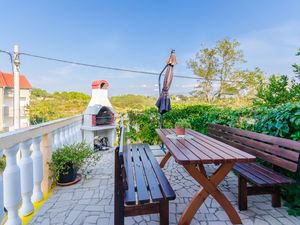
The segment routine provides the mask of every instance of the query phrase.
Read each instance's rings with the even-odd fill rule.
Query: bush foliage
[[[174,105],[172,110],[164,115],[165,127],[168,128],[174,128],[176,121],[187,118],[191,124],[193,129],[202,133],[207,133],[207,127],[208,123],[215,123],[266,134],[300,141],[300,103],[288,103],[275,108],[263,107],[256,107],[237,109],[222,108],[210,105]],[[155,129],[160,127],[160,118],[156,108],[149,108],[141,112],[129,111],[128,114],[129,120],[131,125],[137,124],[138,129],[136,131],[135,126],[131,126],[130,128],[129,136],[135,140],[152,144],[158,144],[160,141],[155,131]],[[283,189],[283,195],[286,200],[289,207],[289,213],[295,215],[300,215],[300,185],[296,185],[296,186]],[[300,177],[295,177],[295,175],[282,171],[287,175],[299,179]]]

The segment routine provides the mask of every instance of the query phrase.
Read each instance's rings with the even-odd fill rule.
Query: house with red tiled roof
[[[0,131],[6,131],[13,130],[13,126],[14,112],[13,108],[14,92],[14,79],[13,74],[9,73],[1,72],[0,70]],[[29,126],[29,116],[26,108],[29,104],[30,96],[30,92],[32,88],[31,84],[27,79],[25,75],[20,75],[20,126],[21,128]]]

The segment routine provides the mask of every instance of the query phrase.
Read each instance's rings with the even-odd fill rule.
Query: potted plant
[[[77,178],[77,173],[80,167],[82,167],[85,163],[90,164],[97,161],[98,157],[94,152],[90,145],[84,142],[70,145],[65,145],[57,150],[52,154],[52,158],[50,164],[49,162],[49,167],[53,174],[52,177],[54,181],[60,184],[71,184],[75,182]]]
[[[181,135],[185,135],[185,129],[187,128],[191,128],[191,126],[190,122],[186,119],[179,119],[175,124],[176,134],[177,136]]]

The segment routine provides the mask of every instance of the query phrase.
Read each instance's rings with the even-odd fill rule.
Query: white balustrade
[[[2,177],[0,173],[0,225],[4,214],[4,206],[8,212],[6,225],[19,225],[21,222],[18,212],[19,207],[22,199],[20,211],[21,216],[28,215],[34,211],[33,202],[38,202],[42,200],[44,195],[43,190],[47,192],[51,185],[45,185],[48,181],[49,170],[47,162],[50,160],[51,152],[64,145],[74,143],[78,143],[82,141],[81,129],[82,121],[82,116],[72,116],[74,117],[65,118],[36,125],[26,128],[0,134],[0,160],[4,152],[6,159],[6,166]],[[30,146],[33,145],[33,151],[30,156]],[[49,142],[45,143],[46,137],[50,137]],[[21,155],[21,158],[17,161],[17,155]],[[40,185],[43,184],[43,189]]]
[[[75,125],[71,124],[68,126],[69,134],[69,144],[74,144],[74,140],[73,127]]]
[[[53,131],[53,151],[54,151],[60,147],[61,145],[60,143],[59,130],[57,129]]]
[[[70,144],[70,139],[69,130],[69,126],[66,126],[62,129],[64,129],[65,140],[65,144],[68,145]]]
[[[82,141],[82,133],[81,129],[82,123],[81,125],[82,121],[78,121],[80,122],[77,122],[76,129],[77,130],[76,135],[77,133],[76,137],[77,135],[77,143],[83,142]]]
[[[78,143],[77,141],[77,137],[76,133],[77,125],[78,124],[74,123],[72,125],[72,134],[73,144]]]
[[[65,129],[61,128],[59,129],[60,143],[60,147],[62,147],[65,143],[66,145],[64,130]]]
[[[40,135],[39,137],[35,137],[33,140],[33,151],[32,155],[33,165],[33,175],[34,185],[32,199],[33,202],[38,202],[42,200],[43,198],[43,194],[41,188],[41,183],[43,179],[43,156],[40,149],[41,137]]]
[[[4,214],[4,210],[2,209],[4,209],[3,194],[3,180],[1,172],[0,175],[0,225]],[[0,160],[2,160],[3,152],[1,148],[0,151]]]
[[[34,209],[34,207],[31,201],[31,197],[33,192],[33,161],[30,155],[30,148],[32,144],[32,140],[30,139],[21,143],[20,144],[21,156],[22,156],[19,164],[21,173],[20,172],[21,178],[21,187],[22,201],[22,205],[20,211],[21,216],[26,216],[32,213]]]
[[[18,207],[21,200],[21,192],[20,173],[20,169],[16,162],[16,158],[19,148],[19,144],[16,144],[11,147],[12,148],[4,149],[4,153],[6,157],[6,167],[3,173],[4,201],[4,205],[8,211],[8,218],[6,224],[7,225],[17,225],[21,224],[21,220],[18,214]]]

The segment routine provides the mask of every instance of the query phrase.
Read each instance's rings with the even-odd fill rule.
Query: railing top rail
[[[82,120],[82,115],[75,115],[77,116],[73,116],[65,118],[55,120],[35,125],[30,126],[30,127],[19,129],[15,131],[5,132],[7,133],[0,134],[0,149],[7,149],[18,143],[25,141],[29,139],[49,133],[57,129],[65,126],[73,122],[80,121]]]

